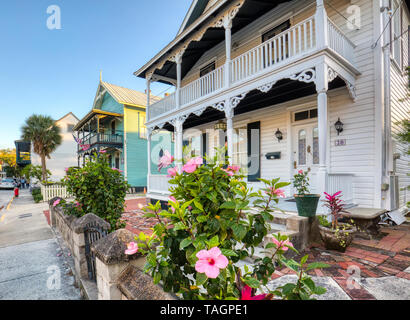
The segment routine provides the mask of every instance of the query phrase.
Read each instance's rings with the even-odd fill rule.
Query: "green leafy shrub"
[[[43,199],[43,197],[41,193],[41,189],[39,188],[33,188],[32,191],[33,201],[34,199],[35,203],[37,203],[41,202]]]
[[[66,215],[70,215],[74,216],[78,218],[84,215],[85,214],[81,204],[79,202],[75,201],[71,201],[67,202],[66,200],[59,198],[60,199],[56,199],[53,203],[53,207],[62,207]]]
[[[142,233],[136,239],[137,243],[130,243],[126,254],[134,254],[138,249],[141,254],[147,254],[147,262],[143,270],[152,276],[155,283],[161,282],[165,291],[175,293],[184,299],[194,300],[213,299],[227,300],[248,299],[256,300],[271,299],[275,295],[283,299],[310,299],[313,294],[321,294],[326,290],[315,285],[305,271],[306,258],[299,263],[284,256],[288,249],[295,250],[287,236],[275,235],[272,241],[263,246],[263,241],[270,228],[269,222],[273,219],[274,206],[284,194],[282,188],[290,184],[278,180],[261,180],[266,187],[254,193],[248,187],[236,166],[228,166],[227,160],[219,164],[216,157],[208,160],[205,166],[201,158],[194,158],[185,163],[180,174],[174,167],[168,170],[169,174],[174,177],[170,181],[172,193],[169,210],[161,210],[160,202],[145,207],[146,217],[155,217],[159,223],[153,228],[154,232],[150,237]],[[279,288],[272,291],[266,286],[276,268],[275,263],[289,266],[300,274],[299,279],[294,287]],[[237,262],[251,256],[255,263],[251,271],[246,265],[242,271]],[[266,258],[254,258],[254,250],[262,245],[266,252]],[[306,268],[319,268],[328,266],[323,264],[317,264]],[[251,212],[251,199],[254,199],[252,206],[257,208],[259,212]],[[161,161],[161,165],[170,163],[171,159]],[[257,289],[263,291],[261,295],[255,296]]]
[[[67,173],[62,182],[67,188],[68,193],[72,194],[77,202],[81,204],[82,210],[81,214],[93,213],[107,221],[111,226],[111,231],[124,227],[126,225],[120,221],[122,212],[123,214],[126,192],[129,187],[122,174],[119,170],[110,167],[107,158],[105,154],[93,154],[91,161],[87,162],[83,168],[71,168],[67,169]]]

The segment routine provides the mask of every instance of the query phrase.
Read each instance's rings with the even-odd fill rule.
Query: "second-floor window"
[[[286,36],[280,39],[276,42],[276,53],[277,59],[278,59],[282,60],[288,57],[289,57],[288,47],[289,49],[289,42],[290,40],[288,35],[286,35]],[[277,36],[281,33],[285,31],[290,28],[290,20],[287,20],[287,21],[277,26],[266,32],[262,35],[262,42],[265,42]]]
[[[209,64],[205,66],[200,69],[200,77],[202,77],[211,72],[215,70],[216,66],[216,65],[215,61],[214,61]]]
[[[395,0],[392,0],[392,12],[396,12],[392,18],[392,22],[391,26],[392,30],[392,46],[391,44],[392,54],[394,59],[400,68],[403,67],[401,59],[402,55],[402,45],[403,39],[401,29],[402,31],[402,12],[399,1]]]
[[[144,113],[139,112],[138,115],[138,126],[139,138],[143,139],[147,139],[147,133],[145,124],[146,120],[146,117]]]
[[[115,121],[112,121],[111,124],[111,134],[113,134],[113,136],[116,132],[116,126]]]
[[[74,125],[72,124],[68,124],[67,127],[67,132],[73,132]]]

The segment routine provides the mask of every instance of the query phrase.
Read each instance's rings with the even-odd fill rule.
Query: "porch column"
[[[317,6],[315,15],[316,33],[316,40],[317,48],[320,49],[324,48],[328,46],[328,18],[324,4],[324,0],[316,0]]]
[[[147,159],[148,163],[147,168],[148,168],[147,181],[147,191],[148,193],[150,189],[150,185],[151,167],[151,142],[152,128],[147,128]]]
[[[225,17],[224,22],[225,34],[226,52],[225,73],[225,79],[224,83],[226,88],[229,88],[231,80],[230,77],[231,71],[230,73],[231,65],[231,37],[232,19],[228,17]]]
[[[181,105],[180,94],[181,85],[182,63],[182,54],[184,53],[178,53],[176,57],[176,65],[177,77],[176,94],[175,99],[176,97],[176,108],[179,109]]]
[[[174,128],[175,132],[175,157],[177,166],[180,170],[182,169],[183,159],[183,122],[180,120],[175,120],[175,124]]]
[[[230,165],[233,165],[233,121],[234,111],[231,106],[227,106],[229,107],[225,110],[225,113],[227,121],[227,141],[228,153],[229,161]],[[229,100],[228,98],[228,102],[229,104]]]
[[[327,148],[328,126],[328,99],[327,95],[328,87],[328,68],[326,64],[322,63],[316,66],[316,87],[318,95],[317,97],[318,113],[319,146],[319,168],[317,176],[317,189],[321,196],[323,196],[323,193],[327,191],[327,175],[328,171],[327,164]]]

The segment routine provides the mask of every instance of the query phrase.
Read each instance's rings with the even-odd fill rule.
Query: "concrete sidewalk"
[[[28,190],[21,190],[20,197],[14,199],[9,211],[4,212],[5,217],[0,224],[0,299],[57,300],[76,300],[81,299],[80,291],[73,286],[74,280],[69,266],[64,257],[51,229],[47,223],[43,211],[49,207],[47,203],[35,204]]]

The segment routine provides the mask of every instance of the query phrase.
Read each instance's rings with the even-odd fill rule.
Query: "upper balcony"
[[[279,70],[298,61],[314,55],[321,50],[328,49],[339,61],[355,69],[355,45],[327,16],[324,30],[320,29],[316,14],[242,54],[218,68],[181,88],[176,92],[149,106],[148,111],[148,122],[150,123],[161,117],[171,114],[178,110],[183,109],[211,98],[224,91],[238,87],[251,80],[269,73],[274,73]],[[318,41],[319,37],[324,39],[325,47]]]
[[[112,148],[123,149],[123,134],[119,132],[114,134],[104,133],[99,133],[91,132],[82,138],[80,137],[83,145],[90,145],[90,149],[97,148]],[[79,145],[78,148],[78,154],[84,151]]]

